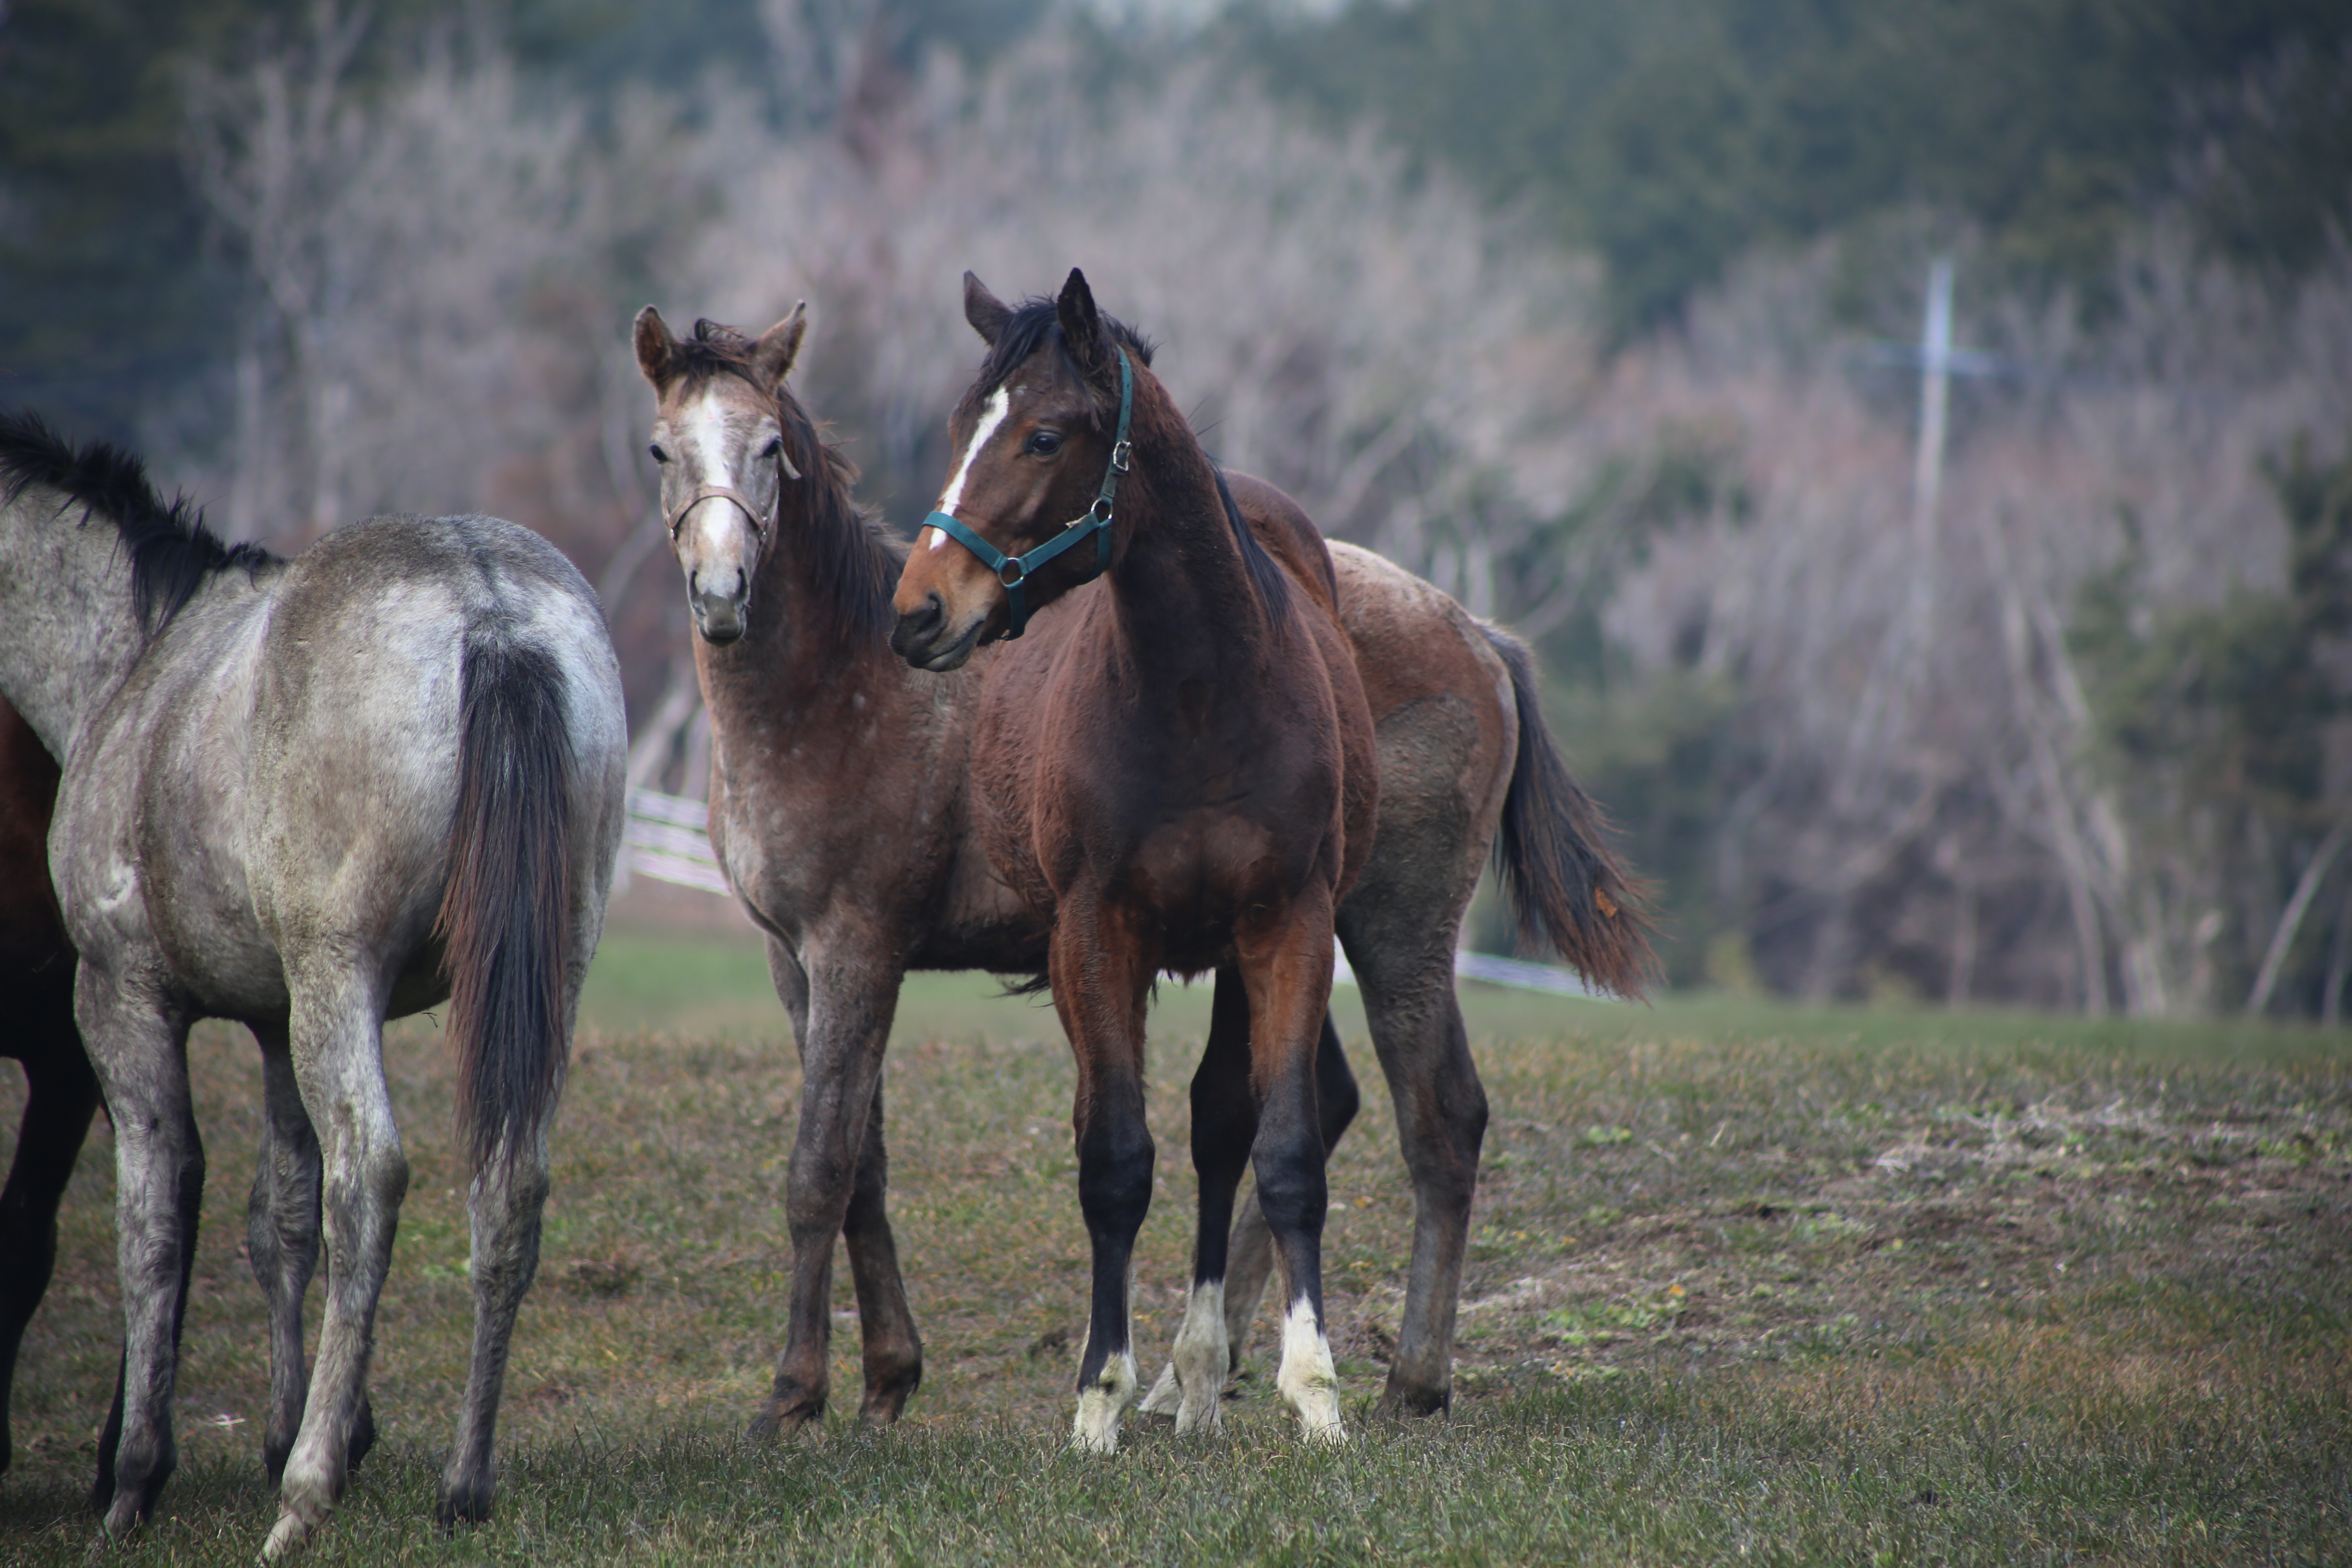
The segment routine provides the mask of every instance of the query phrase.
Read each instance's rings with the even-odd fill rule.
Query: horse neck
[[[1118,526],[1130,531],[1110,571],[1119,626],[1139,657],[1139,668],[1178,680],[1201,679],[1231,663],[1255,664],[1274,627],[1272,611],[1254,582],[1216,484],[1214,468],[1188,433],[1180,440],[1138,441],[1130,484],[1139,493],[1119,510]]]
[[[879,551],[836,479],[821,468],[813,470],[810,482],[834,487],[799,516],[782,516],[755,573],[754,613],[748,635],[727,650],[701,646],[710,699],[731,711],[712,717],[741,723],[783,722],[847,700],[875,680],[895,679],[907,673],[873,623],[843,599],[840,584],[825,581],[824,565],[839,552]],[[898,563],[887,561],[880,578],[885,584],[896,577]],[[821,543],[818,531],[847,531],[845,537]],[[784,608],[782,616],[757,614],[761,602]]]
[[[89,716],[129,672],[147,643],[132,595],[130,558],[111,521],[54,489],[35,484],[0,510],[0,686],[55,758],[66,760]]]

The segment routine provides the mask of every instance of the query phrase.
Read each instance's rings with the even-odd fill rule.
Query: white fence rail
[[[640,787],[628,792],[623,853],[624,872],[699,889],[723,897],[732,892],[710,848],[708,835],[708,810],[703,803]],[[1456,976],[1502,985],[1591,1000],[1606,1000],[1572,970],[1465,951],[1455,953]],[[1343,955],[1335,963],[1335,983],[1353,985],[1354,977]]]
[[[641,788],[628,792],[622,858],[625,872],[699,889],[725,897],[732,892],[711,850],[708,835],[708,809],[702,802]]]

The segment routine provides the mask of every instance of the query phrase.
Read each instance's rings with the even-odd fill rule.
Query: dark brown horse
[[[1073,271],[1056,305],[1015,311],[980,292],[971,313],[992,352],[950,422],[961,462],[901,574],[892,647],[919,669],[959,668],[992,623],[1013,636],[1077,574],[1038,569],[1066,560],[1108,584],[1003,652],[984,679],[971,763],[975,815],[989,859],[1028,905],[1049,919],[1048,980],[1078,1066],[1075,1119],[1081,1205],[1093,1248],[1092,1309],[1074,1435],[1081,1448],[1112,1451],[1125,1411],[1141,1393],[1129,1341],[1131,1247],[1150,1202],[1155,1152],[1143,1111],[1147,999],[1160,972],[1216,973],[1220,997],[1238,993],[1247,1029],[1217,1032],[1193,1085],[1192,1151],[1202,1194],[1194,1291],[1174,1355],[1181,1428],[1213,1422],[1226,1370],[1223,1300],[1227,1232],[1244,1171],[1252,1167],[1278,1259],[1285,1307],[1279,1386],[1312,1438],[1336,1438],[1341,1425],[1322,1300],[1320,1243],[1328,1200],[1315,1062],[1332,981],[1336,911],[1365,864],[1376,822],[1378,777],[1371,718],[1337,611],[1337,578],[1319,540],[1307,538],[1281,563],[1258,540],[1133,336],[1100,317],[1082,274]]]
[[[965,771],[981,679],[996,650],[947,677],[912,673],[884,644],[902,552],[852,506],[852,471],[783,384],[805,329],[800,312],[754,340],[706,321],[682,341],[648,308],[635,329],[639,364],[657,395],[654,455],[663,463],[664,510],[697,626],[698,672],[713,727],[711,835],[733,888],[767,934],[771,970],[793,1026],[805,1077],[787,1198],[794,1245],[787,1342],[754,1433],[790,1433],[826,1407],[834,1236],[845,1239],[864,1334],[865,1418],[895,1419],[919,1380],[921,1359],[887,1217],[880,1069],[899,985],[908,969],[971,969],[1034,976],[1045,968],[1044,927],[993,872],[976,837]],[[1341,615],[1377,729],[1381,785],[1377,841],[1339,922],[1396,1103],[1419,1214],[1402,1333],[1382,1405],[1420,1413],[1448,1403],[1454,1303],[1486,1110],[1454,997],[1453,954],[1460,921],[1490,849],[1497,847],[1536,932],[1604,984],[1632,986],[1645,958],[1636,921],[1598,912],[1624,885],[1602,850],[1591,805],[1567,776],[1544,732],[1524,651],[1423,581],[1368,552],[1334,545]],[[1272,1260],[1265,1226],[1254,1203],[1235,1230],[1226,1309],[1235,1362]],[[1291,549],[1312,530],[1279,490],[1236,474],[1232,489],[1268,548]],[[1354,1110],[1355,1085],[1327,1026],[1318,1096],[1328,1142]],[[1230,991],[1212,1023],[1222,1052],[1234,1048],[1247,1013]]]
[[[26,1075],[27,1096],[5,1191],[0,1193],[0,1473],[10,1463],[9,1398],[21,1337],[46,1291],[55,1263],[58,1210],[100,1096],[72,1016],[76,955],[65,931],[49,876],[47,840],[59,778],[59,767],[16,710],[0,698],[0,1011],[8,1020],[0,1052],[19,1061]]]

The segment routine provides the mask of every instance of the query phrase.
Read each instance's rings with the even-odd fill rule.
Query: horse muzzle
[[[741,571],[713,573],[713,581],[707,584],[698,572],[689,578],[689,602],[697,629],[706,641],[721,647],[739,640],[748,628],[748,584]]]
[[[977,645],[987,618],[984,615],[961,628],[952,627],[939,595],[929,593],[914,609],[901,613],[888,637],[892,651],[912,667],[932,672],[943,673],[958,668],[967,662]]]

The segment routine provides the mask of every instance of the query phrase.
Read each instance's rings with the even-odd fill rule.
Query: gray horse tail
[[[546,1124],[562,1078],[569,1047],[564,983],[571,945],[572,877],[570,756],[560,668],[549,652],[476,634],[463,653],[458,801],[447,885],[436,929],[451,987],[448,1029],[457,1049],[461,1121],[475,1173],[520,1162]]]
[[[1556,749],[1540,710],[1533,657],[1520,640],[1498,628],[1481,624],[1486,637],[1510,670],[1518,722],[1518,745],[1496,845],[1496,859],[1527,942],[1556,951],[1601,990],[1637,998],[1656,971],[1649,942],[1654,925],[1645,889],[1627,878],[1608,847],[1606,822],[1599,807],[1578,784]]]

